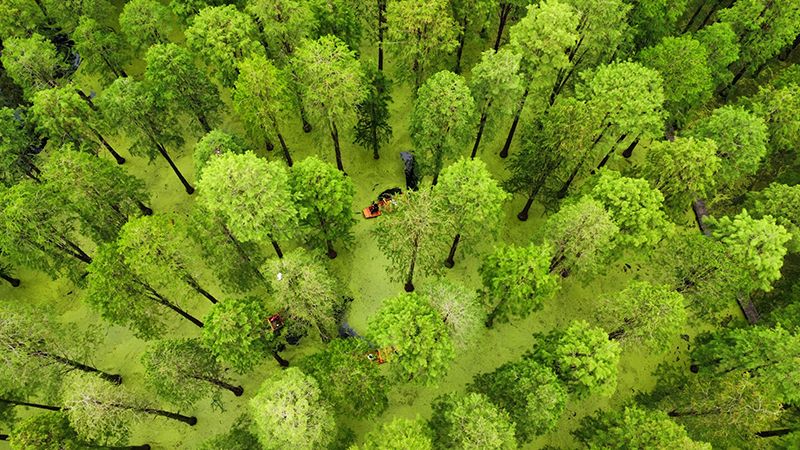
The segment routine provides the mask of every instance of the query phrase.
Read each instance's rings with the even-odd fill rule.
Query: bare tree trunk
[[[18,287],[21,283],[20,279],[15,278],[12,276],[3,271],[0,271],[0,278],[1,278],[6,281],[13,287]]]
[[[467,33],[468,29],[468,18],[466,14],[462,19],[461,23],[462,27],[461,33],[458,42],[459,42],[456,57],[456,61],[455,66],[453,72],[457,74],[461,74],[461,61]]]
[[[293,160],[290,153],[287,145],[281,133],[277,132],[277,136],[283,152],[285,160],[286,160],[288,166],[291,167],[293,166]]]
[[[454,257],[461,237],[460,234],[456,234],[449,253],[448,257],[444,263],[445,267],[450,268],[454,267]]]
[[[407,292],[413,292],[414,290],[413,279],[416,261],[417,257],[418,247],[417,241],[415,239],[414,245],[415,245],[411,260],[410,265],[409,271],[407,275],[405,284],[403,289]]]
[[[147,289],[151,297],[151,299],[164,306],[172,310],[191,322],[199,328],[203,328],[204,324],[199,320],[168,300],[152,288],[146,285],[145,284],[145,289]]]
[[[480,118],[479,127],[475,142],[472,151],[470,158],[473,159],[476,157],[477,153],[482,137],[485,127],[487,121],[488,113],[487,114],[488,108],[492,105],[490,100],[482,113]]]
[[[142,214],[146,216],[150,216],[153,214],[153,210],[144,204],[144,203],[137,199],[135,201]]]
[[[632,155],[634,150],[637,146],[639,142],[640,138],[641,137],[636,137],[632,142],[621,155],[625,158],[630,158]]]
[[[500,7],[499,21],[497,34],[493,48],[496,53],[499,48],[504,29],[507,22],[508,17],[512,9],[512,5],[506,2],[501,2]]]
[[[29,407],[51,411],[61,411],[66,408],[60,407],[26,402],[14,400],[10,399],[0,398],[0,403],[17,406],[22,406]]]
[[[32,355],[35,356],[48,358],[65,365],[84,372],[96,374],[107,381],[117,385],[122,384],[122,379],[121,375],[108,373],[91,366],[63,357],[45,352],[37,352]]]
[[[229,391],[233,393],[237,397],[243,396],[244,389],[240,386],[235,386],[231,384],[215,378],[209,377],[198,377],[198,379],[208,382],[218,387]]]
[[[118,165],[124,164],[126,160],[122,156],[118,154],[115,150],[106,140],[100,133],[93,128],[90,128],[91,130],[96,136],[101,143],[112,155],[115,159]]]
[[[281,357],[281,356],[277,350],[272,350],[271,353],[273,357],[278,363],[282,368],[289,367],[289,361],[288,361]]]
[[[336,126],[335,122],[331,121],[331,137],[333,141],[334,145],[335,155],[338,169],[343,172],[345,172],[343,167],[342,158],[339,139],[338,130]]]
[[[527,97],[529,93],[528,89],[526,88],[520,101],[517,109],[508,135],[503,148],[499,154],[500,158],[506,158],[508,154],[520,117],[522,111],[524,107]]]
[[[197,418],[183,415],[176,413],[171,412],[153,408],[144,408],[142,409],[134,409],[134,410],[145,413],[159,416],[164,417],[185,423],[191,426],[195,426],[197,422]]]
[[[283,253],[278,243],[278,242],[273,239],[271,239],[271,243],[279,259],[282,259],[283,257]]]
[[[385,18],[386,4],[386,0],[378,0],[378,68],[379,71],[383,71],[384,55],[383,41],[384,41]]]
[[[173,161],[169,155],[165,147],[159,143],[157,143],[157,148],[159,152],[164,158],[168,163],[186,190],[187,194],[192,195],[195,190],[188,182]]]
[[[190,287],[200,294],[206,298],[213,304],[217,304],[218,300],[211,294],[200,286],[199,282],[195,278],[190,275],[186,275],[185,280]]]

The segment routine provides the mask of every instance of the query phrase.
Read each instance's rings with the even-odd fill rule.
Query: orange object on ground
[[[379,216],[382,214],[380,210],[378,210],[374,213],[370,211],[370,207],[369,206],[363,209],[363,214],[366,219],[374,218]]]

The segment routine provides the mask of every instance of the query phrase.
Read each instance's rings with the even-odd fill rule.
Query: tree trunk
[[[413,292],[415,288],[413,284],[413,279],[416,261],[417,258],[418,246],[416,239],[414,243],[415,246],[413,251],[409,269],[404,287],[405,292]]]
[[[162,144],[156,143],[158,151],[164,158],[168,163],[186,190],[187,194],[192,195],[195,190],[188,182],[173,161],[169,155],[166,149]]]
[[[445,267],[450,268],[454,267],[454,257],[461,237],[460,234],[456,234],[449,253],[448,257],[444,263]]]
[[[386,0],[378,0],[378,68],[379,71],[383,71],[384,55],[383,41],[384,39],[385,15],[386,5]]]
[[[72,249],[75,253],[67,251],[67,253],[79,260],[87,264],[91,264],[92,258],[76,244],[70,240],[63,236],[60,236],[64,243]]]
[[[293,160],[290,153],[287,145],[281,133],[277,132],[277,136],[283,152],[285,160],[286,160],[288,166],[291,167],[293,166]]]
[[[110,374],[91,366],[66,358],[58,355],[54,355],[46,352],[38,352],[33,356],[48,357],[60,363],[74,368],[83,372],[96,374],[105,380],[110,382],[116,385],[120,385],[122,382],[122,376],[117,374]]]
[[[520,101],[517,109],[508,135],[503,148],[499,154],[500,158],[506,158],[508,154],[520,117],[521,113],[523,109],[529,92],[527,88],[526,88]]]
[[[150,216],[153,214],[153,210],[144,204],[144,203],[137,199],[135,201],[142,214],[145,216]]]
[[[485,323],[485,327],[490,329],[494,327],[495,320],[501,307],[505,304],[505,299],[502,299],[492,310],[487,316]]]
[[[274,145],[270,139],[269,137],[265,137],[264,141],[265,143],[265,150],[268,152],[270,152],[274,150]]]
[[[199,328],[203,328],[204,326],[203,322],[202,322],[168,300],[152,288],[146,285],[145,284],[145,289],[147,289],[150,294],[152,299],[158,303],[172,310],[191,322]]]
[[[706,5],[706,1],[701,1],[695,11],[689,19],[682,31],[681,34],[686,34],[694,21],[699,15],[702,10]],[[713,3],[712,5],[712,11],[713,9]]]
[[[283,258],[283,253],[278,243],[273,239],[271,239],[271,243],[278,257],[281,259]]]
[[[145,413],[168,418],[182,422],[192,426],[196,425],[197,421],[197,418],[183,415],[180,414],[153,408],[144,408],[142,409],[134,409],[134,410]]]
[[[211,294],[200,286],[199,282],[193,277],[187,274],[185,280],[190,287],[200,294],[206,298],[213,304],[217,304],[218,300]]]
[[[380,144],[378,138],[378,123],[374,120],[370,121],[371,142],[373,149],[373,159],[377,160],[380,158],[379,151]],[[376,106],[373,104],[371,104],[371,115],[374,119],[376,115]]]
[[[9,439],[9,435],[5,434],[0,434],[0,440],[5,441],[7,441]]]
[[[211,128],[207,118],[204,112],[200,111],[196,111],[196,116],[199,123],[200,123],[202,128],[205,133],[211,132]]]
[[[488,115],[487,110],[491,105],[491,101],[489,101],[486,107],[482,113],[480,118],[479,127],[475,142],[472,151],[470,158],[473,159],[476,157],[478,149],[480,144],[487,120]]]
[[[625,333],[625,330],[622,328],[620,328],[613,331],[608,334],[608,339],[611,340],[616,340],[620,339]]]
[[[281,357],[281,355],[276,350],[272,350],[271,353],[273,357],[278,363],[282,368],[290,367],[289,366],[289,361],[288,361]]]
[[[532,190],[526,203],[522,210],[517,216],[520,221],[527,221],[529,214],[529,210],[533,203],[536,196],[542,185],[542,183],[538,183]]]
[[[456,75],[461,73],[461,61],[467,33],[468,29],[468,18],[465,14],[461,22],[462,28],[461,33],[459,37],[458,50],[457,48],[456,61],[455,66],[453,71]]]
[[[606,165],[610,158],[616,150],[618,144],[624,140],[628,136],[624,132],[617,140],[601,161],[597,167],[597,170],[602,169]]]
[[[15,278],[3,271],[0,271],[0,278],[1,278],[6,281],[13,287],[18,287],[21,283],[20,279]]]
[[[800,33],[794,40],[791,46],[787,47],[784,51],[779,54],[778,59],[783,62],[789,59],[791,54],[800,44]]]
[[[621,155],[625,158],[629,158],[631,157],[634,150],[638,144],[640,139],[639,137],[636,137]]]
[[[225,389],[233,393],[237,397],[243,396],[244,389],[240,386],[236,386],[215,378],[207,377],[199,377],[198,379],[208,382],[220,388]]]
[[[118,165],[124,164],[126,160],[122,156],[118,154],[115,150],[106,140],[100,133],[93,128],[90,128],[91,130],[102,144],[112,155],[115,159]]]
[[[334,145],[335,155],[338,169],[346,174],[343,167],[342,158],[339,139],[338,130],[334,121],[331,121],[331,137],[333,141]]]
[[[756,436],[763,438],[783,436],[787,435],[798,430],[795,429],[783,428],[785,429],[779,429],[756,432]]]
[[[326,240],[327,256],[331,259],[335,259],[338,255],[334,248],[333,247],[332,243],[330,240]]]
[[[500,11],[498,29],[495,41],[493,48],[496,53],[499,49],[500,43],[507,20],[512,8],[511,4],[504,2],[500,3]]]
[[[75,90],[78,95],[86,102],[93,111],[97,111],[97,107],[96,106],[88,95],[87,95],[80,89],[76,88]]]
[[[35,408],[42,409],[50,411],[61,411],[65,409],[61,407],[39,404],[20,401],[2,398],[0,398],[0,403],[18,406],[23,406]]]
[[[301,99],[298,104],[299,106],[299,110],[300,116],[302,123],[303,132],[308,133],[312,131],[312,125],[308,122],[305,110]]]

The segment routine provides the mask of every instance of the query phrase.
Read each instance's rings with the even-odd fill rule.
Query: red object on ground
[[[270,317],[269,317],[268,321],[271,328],[272,332],[274,332],[281,328],[284,324],[284,321],[280,314],[275,314]]]

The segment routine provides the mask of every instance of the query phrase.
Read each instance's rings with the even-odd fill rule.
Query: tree
[[[125,262],[116,243],[100,245],[91,264],[87,267],[86,288],[83,298],[89,306],[111,323],[129,327],[138,338],[151,339],[165,335],[169,322],[164,313],[166,308],[175,312],[198,327],[203,327],[203,323],[182,309],[180,305],[167,298],[145,281],[136,275]]]
[[[580,21],[574,8],[557,0],[549,0],[536,5],[528,5],[526,16],[510,29],[510,45],[513,52],[521,55],[520,72],[525,89],[516,107],[513,121],[500,156],[507,157],[519,120],[529,94],[533,93],[535,111],[541,112],[547,104],[544,99],[548,97],[560,70],[568,68],[570,64],[567,50],[577,42],[576,30]]]
[[[72,427],[82,439],[101,445],[118,445],[124,443],[129,437],[132,426],[142,421],[148,416],[159,416],[182,422],[194,427],[197,422],[196,418],[154,408],[140,397],[95,376],[87,374],[73,374],[66,382],[63,389],[65,409]]]
[[[619,172],[602,169],[589,195],[601,204],[608,213],[612,221],[619,229],[619,233],[615,239],[620,246],[629,245],[640,248],[646,245],[652,245],[658,243],[671,227],[663,210],[664,197],[658,190],[651,188],[645,179],[622,177]]]
[[[65,70],[64,63],[60,60],[54,45],[41,35],[34,32],[30,37],[24,38],[12,37],[4,40],[2,56],[0,56],[0,61],[9,77],[23,89],[24,95],[27,99],[31,99],[35,93],[41,90],[56,87],[58,83],[59,74]]]
[[[120,28],[127,40],[136,51],[141,52],[145,51],[150,47],[157,44],[165,44],[169,41],[168,37],[172,28],[172,20],[170,12],[167,6],[156,0],[131,0],[125,4],[119,16]]]
[[[428,299],[431,305],[439,314],[448,329],[456,350],[462,350],[467,348],[476,341],[484,323],[486,315],[482,309],[476,292],[467,288],[461,284],[454,283],[444,279],[440,279],[435,282],[424,287],[421,294]]]
[[[422,86],[426,73],[432,70],[441,56],[449,53],[457,47],[456,23],[452,18],[447,0],[424,1],[420,0],[398,0],[386,2],[387,38],[389,42],[397,42],[390,47],[390,52],[397,60],[397,77],[402,80],[408,80],[413,72],[414,93]]]
[[[690,137],[676,139],[672,141],[654,141],[650,144],[642,171],[645,178],[649,180],[652,187],[663,193],[668,211],[674,214],[680,214],[689,206],[690,202],[698,198],[705,198],[712,193],[716,183],[715,174],[719,171],[720,161],[717,155],[717,146],[715,142],[707,139],[698,140]]]
[[[28,130],[33,127],[26,126],[26,118],[22,109],[14,110],[5,107],[0,109],[0,185],[10,186],[25,177],[38,182],[40,170],[34,162],[35,155],[31,150],[36,140]]]
[[[34,32],[44,23],[49,19],[42,8],[34,2],[26,0],[8,0],[0,3],[0,34],[4,39],[14,37],[20,37],[29,35]]]
[[[76,219],[64,206],[62,197],[50,186],[38,184],[25,180],[4,191],[0,191],[0,204],[5,206],[0,212],[0,246],[12,264],[41,270],[54,279],[62,274],[77,282],[88,264],[93,260],[78,244],[79,238],[74,231],[76,224]]]
[[[85,363],[96,346],[97,337],[90,332],[83,334],[63,326],[41,311],[30,308],[15,310],[4,308],[0,326],[0,342],[7,351],[0,365],[0,373],[16,388],[25,390],[30,394],[38,392],[46,398],[50,397],[64,379],[65,375],[72,371],[96,375],[111,383],[119,384],[123,381],[120,375],[109,373]]]
[[[467,390],[485,395],[499,410],[507,414],[515,425],[515,434],[518,441],[529,442],[535,437],[546,433],[555,427],[564,410],[567,397],[567,392],[552,370],[530,359],[523,359],[518,361],[506,363],[489,373],[477,375]]]
[[[12,275],[13,267],[7,263],[7,258],[4,253],[2,249],[0,249],[0,279],[2,279],[9,283],[13,287],[19,287],[21,283],[20,279],[16,278]]]
[[[646,282],[632,281],[621,292],[604,298],[600,304],[598,315],[609,331],[609,337],[625,346],[642,346],[652,350],[663,352],[671,346],[676,335],[686,326],[687,318],[683,296],[665,285],[656,285]]]
[[[71,146],[66,146],[49,156],[43,167],[42,177],[68,204],[68,208],[74,212],[84,234],[92,237],[95,242],[110,242],[116,239],[120,229],[130,218],[152,214],[152,210],[142,202],[149,201],[149,195],[142,181],[130,175],[110,161],[72,150]]]
[[[524,318],[543,307],[543,302],[553,296],[558,289],[557,278],[550,273],[550,263],[551,259],[549,251],[545,248],[531,244],[525,247],[508,246],[501,244],[496,246],[494,252],[484,259],[480,272],[483,282],[483,302],[491,308],[485,325],[490,328],[494,326],[495,321],[505,322],[515,318]]]
[[[278,162],[268,162],[259,158],[250,151],[243,154],[225,153],[212,159],[204,170],[203,177],[199,182],[201,194],[197,202],[211,212],[220,216],[235,237],[246,242],[271,243],[280,259],[283,255],[277,240],[290,238],[294,234],[298,219],[297,210],[291,199],[288,174]]]
[[[74,144],[81,149],[97,155],[97,144],[102,144],[111,154],[119,165],[126,161],[107,141],[97,129],[102,125],[98,121],[92,108],[77,94],[75,89],[68,85],[64,87],[40,90],[33,95],[33,104],[30,110],[39,130],[53,141],[69,142]]]
[[[740,49],[738,42],[738,37],[730,23],[718,22],[706,26],[696,32],[694,36],[706,49],[708,53],[708,66],[710,70],[713,81],[713,88],[719,88],[725,86],[732,81],[733,75],[728,67],[739,59]]]
[[[314,35],[318,37],[328,35],[339,37],[352,51],[358,51],[360,46],[362,34],[362,19],[359,15],[357,3],[349,0],[316,0],[310,2],[311,9],[315,17],[315,26]]]
[[[72,34],[76,28],[81,17],[89,17],[97,19],[104,19],[114,16],[116,12],[115,8],[106,0],[44,0],[41,5],[46,8],[47,14],[51,20],[50,26],[55,26],[65,33]]]
[[[758,219],[768,216],[774,217],[777,224],[781,225],[792,235],[787,244],[787,251],[794,253],[800,252],[800,185],[788,186],[784,184],[772,183],[766,188],[760,191],[752,193],[750,202],[752,205],[751,209],[754,218]]]
[[[61,412],[34,415],[28,417],[15,424],[9,443],[13,450],[77,450],[86,446],[80,440],[76,432],[71,428],[67,416]]]
[[[239,373],[247,372],[260,363],[271,354],[283,367],[288,366],[288,362],[279,357],[277,350],[277,339],[270,327],[268,319],[277,312],[277,308],[270,309],[262,299],[255,297],[245,297],[243,298],[231,298],[214,306],[205,319],[206,325],[203,330],[203,340],[206,345],[220,361],[230,366]]]
[[[324,447],[333,440],[336,428],[334,417],[329,407],[322,399],[318,383],[314,378],[305,374],[298,368],[289,368],[274,375],[263,382],[257,394],[249,402],[250,410],[253,417],[257,434],[264,449],[282,449],[286,448],[309,449]]]
[[[356,107],[358,118],[354,127],[354,142],[365,148],[372,149],[374,159],[380,159],[379,151],[381,144],[389,142],[392,136],[392,128],[388,121],[390,116],[388,104],[391,100],[390,90],[392,84],[381,71],[367,65],[366,76],[367,95]]]
[[[367,89],[364,83],[363,71],[354,51],[349,50],[341,40],[334,36],[327,35],[313,41],[307,39],[295,53],[294,66],[301,88],[303,105],[313,121],[325,123],[332,139],[336,156],[337,167],[344,173],[337,125],[350,127],[357,119],[355,107],[367,97]]]
[[[236,421],[232,427],[227,433],[219,434],[203,443],[200,447],[201,450],[216,450],[222,448],[230,450],[251,450],[260,446],[258,439],[252,432],[252,419],[246,414],[242,414]]]
[[[177,118],[168,110],[159,105],[156,92],[149,86],[142,82],[134,81],[129,78],[117,78],[103,93],[98,100],[99,107],[109,122],[115,124],[131,138],[135,141],[129,150],[133,154],[139,156],[146,156],[151,163],[159,153],[167,162],[184,187],[187,193],[191,195],[195,189],[190,185],[171,158],[166,148],[169,144],[177,146],[183,143]]]
[[[413,382],[425,385],[433,384],[444,376],[455,354],[448,328],[426,297],[413,293],[404,293],[385,300],[376,314],[369,323],[368,335],[379,349],[390,349],[389,361],[393,379],[402,382]]]
[[[146,63],[145,78],[155,92],[162,107],[172,108],[176,111],[194,116],[206,134],[211,131],[211,124],[222,105],[218,91],[206,74],[195,65],[193,56],[188,50],[173,43],[152,45],[147,51],[145,59]]]
[[[719,168],[715,175],[718,185],[722,188],[730,189],[735,187],[738,181],[755,174],[767,153],[768,131],[764,120],[742,108],[728,105],[714,110],[711,115],[703,119],[690,130],[690,135],[698,139],[707,139],[715,141],[717,145],[717,156],[720,162]]]
[[[528,357],[549,367],[566,386],[568,390],[579,398],[584,398],[595,394],[607,397],[614,394],[617,384],[617,369],[620,353],[619,343],[608,339],[608,334],[600,328],[593,327],[584,321],[574,321],[564,330],[555,330],[545,335],[537,335],[537,343]]]
[[[239,75],[235,83],[234,100],[234,106],[237,112],[244,122],[248,133],[254,141],[264,141],[268,150],[271,145],[271,137],[277,137],[283,151],[288,166],[292,167],[293,161],[281,130],[286,125],[286,117],[291,104],[290,91],[290,82],[285,73],[277,69],[271,62],[261,55],[255,55],[239,63]]]
[[[228,390],[238,397],[244,393],[243,387],[233,385],[224,374],[224,370],[210,351],[202,345],[199,339],[193,338],[182,340],[159,340],[151,344],[142,356],[141,360],[145,370],[145,382],[162,398],[178,406],[191,406],[198,401],[211,395],[214,402],[220,402],[218,394],[220,389]]]
[[[683,450],[711,450],[711,445],[706,443],[692,440],[683,427],[675,423],[663,412],[644,409],[637,406],[628,406],[619,411],[600,411],[583,419],[580,428],[573,432],[576,438],[588,448],[671,448]]]
[[[700,107],[711,99],[713,91],[713,82],[711,69],[708,63],[708,51],[699,41],[689,36],[672,37],[668,36],[663,39],[656,45],[645,49],[640,52],[639,58],[645,66],[658,70],[663,77],[664,85],[664,107],[670,114],[673,120],[679,124],[685,123],[686,118],[690,111]]]
[[[193,152],[193,156],[195,171],[195,176],[198,181],[201,178],[203,170],[210,160],[216,156],[227,153],[242,154],[246,151],[246,144],[237,136],[218,129],[213,129],[204,135],[197,143]]]
[[[482,26],[482,33],[488,23],[491,10],[496,6],[497,0],[451,0],[449,1],[453,17],[460,27],[458,34],[458,47],[456,53],[456,60],[453,72],[457,74],[461,74],[461,67],[463,52],[466,43],[468,31],[473,19],[475,23]]]
[[[445,161],[454,157],[468,141],[475,109],[474,101],[463,77],[448,71],[441,71],[429,78],[419,91],[411,116],[409,131],[419,162],[422,173],[433,177],[432,184],[436,185]]]
[[[503,214],[502,207],[509,196],[491,176],[486,166],[482,161],[463,158],[445,168],[442,174],[442,182],[434,187],[434,195],[439,198],[444,213],[452,217],[452,230],[456,233],[448,257],[443,264],[450,269],[454,266],[454,257],[458,246],[463,237],[465,244],[461,247],[469,250],[474,247],[474,239],[478,237],[496,236]]]
[[[480,143],[485,132],[487,138],[492,138],[498,122],[511,114],[515,105],[513,101],[521,96],[523,89],[523,81],[519,72],[520,68],[521,55],[515,53],[511,50],[505,48],[497,52],[490,50],[484,51],[481,55],[481,60],[471,69],[470,88],[480,117],[476,137],[470,158],[474,159],[477,154]],[[486,126],[491,116],[491,124],[487,130]]]
[[[281,259],[273,260],[269,265],[269,272],[279,274],[278,280],[271,282],[277,303],[283,306],[287,315],[307,328],[316,329],[322,341],[326,342],[334,337],[338,327],[339,317],[339,312],[343,311],[343,304],[342,285],[335,277],[330,274],[327,268],[312,255],[298,248]]]
[[[205,297],[212,303],[217,303],[217,299],[200,285],[198,270],[191,263],[191,252],[187,252],[188,238],[184,225],[167,215],[155,215],[131,219],[121,229],[117,246],[125,262],[137,276],[154,284],[160,288],[170,288],[184,295],[184,289],[188,288]]]
[[[634,4],[628,16],[628,22],[631,26],[632,30],[634,48],[640,49],[657,43],[665,36],[677,34],[678,28],[678,21],[682,18],[687,5],[687,0],[642,0]]]
[[[357,450],[401,450],[405,449],[432,450],[433,446],[429,431],[423,422],[419,419],[415,420],[400,418],[396,418],[389,422],[383,423],[368,433],[365,437],[364,443],[359,447],[352,447]]]
[[[469,393],[465,394],[451,394],[439,397],[434,402],[432,407],[433,411],[430,426],[434,434],[434,440],[439,448],[466,449],[483,449],[487,448],[502,449],[516,449],[515,426],[508,413],[499,409],[485,395],[478,393]]]
[[[374,228],[373,234],[377,240],[378,247],[389,260],[388,275],[390,279],[405,282],[406,293],[414,290],[413,277],[418,265],[425,274],[436,274],[440,269],[440,245],[449,226],[449,217],[438,213],[435,200],[428,190],[406,192]]]
[[[128,77],[124,67],[129,58],[129,50],[123,37],[111,27],[91,17],[81,16],[76,29],[71,35],[75,42],[75,51],[82,56],[81,67],[82,71],[89,74],[99,76],[101,80],[107,83],[119,77]]]
[[[237,78],[238,70],[237,65],[246,58],[255,55],[260,54],[264,51],[259,44],[255,25],[248,15],[237,10],[235,5],[220,6],[203,8],[194,18],[191,24],[185,31],[187,47],[200,56],[211,70],[212,74],[220,84],[226,87],[232,87]]]
[[[337,255],[332,243],[339,239],[349,244],[353,240],[351,230],[355,222],[351,211],[355,190],[352,180],[332,166],[312,156],[305,159],[292,168],[289,181],[293,200],[297,208],[301,223],[306,228],[305,239],[317,246],[325,245],[329,257],[333,260]]]
[[[524,16],[525,9],[528,5],[528,2],[524,0],[501,0],[497,2],[498,11],[498,27],[494,44],[492,49],[496,52],[499,50],[505,28],[509,20],[514,20]]]
[[[753,219],[745,209],[732,218],[726,216],[710,222],[714,227],[713,236],[718,239],[724,244],[732,263],[744,270],[749,276],[751,290],[758,289],[769,292],[772,288],[772,283],[781,277],[780,269],[783,265],[783,258],[787,251],[785,244],[790,240],[791,236],[783,226],[777,224],[772,216],[767,215],[760,219]]]
[[[753,111],[764,119],[768,127],[769,135],[769,152],[772,159],[776,161],[779,168],[775,171],[781,173],[782,161],[790,161],[793,165],[793,149],[800,145],[800,122],[797,118],[800,111],[800,88],[798,84],[791,83],[787,86],[776,88],[763,88],[752,98],[752,105]]]
[[[315,378],[319,385],[321,398],[340,414],[351,417],[366,418],[373,418],[384,412],[388,406],[387,388],[388,380],[381,374],[377,364],[366,357],[371,349],[364,339],[334,339],[324,349],[305,358],[298,363],[303,372]]]
[[[549,268],[550,273],[560,273],[564,276],[574,271],[589,274],[595,273],[604,262],[616,245],[615,239],[619,232],[619,228],[614,223],[609,214],[599,202],[587,196],[585,196],[572,203],[565,204],[556,214],[548,218],[542,233],[544,244],[551,247],[551,258]]]

